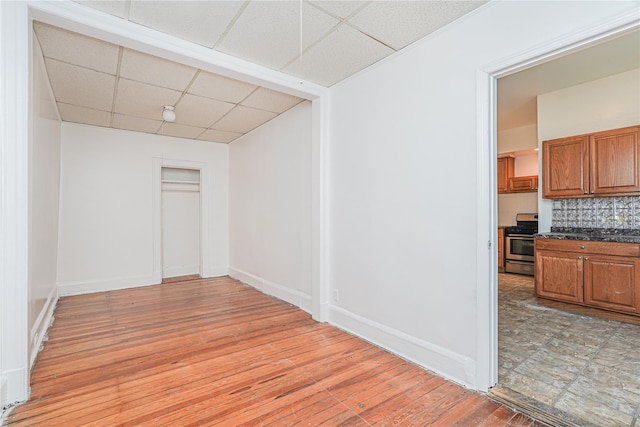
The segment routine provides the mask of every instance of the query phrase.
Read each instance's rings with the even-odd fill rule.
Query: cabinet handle
[[[585,257],[584,260],[587,261],[590,259],[587,257]]]
[[[578,260],[582,260],[582,256],[578,256],[577,260],[578,258]]]
[[[584,194],[589,194],[589,192],[588,191],[584,191]]]
[[[580,245],[580,249],[584,249],[586,247],[584,245]]]

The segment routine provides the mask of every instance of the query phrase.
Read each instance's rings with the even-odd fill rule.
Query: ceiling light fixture
[[[169,105],[165,105],[164,108],[162,115],[163,119],[168,122],[172,122],[176,119],[175,108],[174,106]]]

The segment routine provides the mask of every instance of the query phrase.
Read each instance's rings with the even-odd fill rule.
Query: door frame
[[[497,131],[497,79],[558,58],[606,40],[640,28],[640,18],[636,11],[627,11],[590,28],[585,28],[562,37],[553,43],[547,43],[512,54],[478,68],[476,74],[477,94],[476,98],[477,170],[477,261],[476,267],[477,287],[477,317],[476,328],[477,338],[476,355],[477,359],[476,386],[478,390],[487,391],[498,383],[498,282],[497,259]],[[550,224],[551,205],[543,200],[538,192],[538,211],[544,210],[540,224],[540,231],[546,231]],[[539,161],[539,182],[542,187],[541,161]]]
[[[200,220],[199,228],[200,232],[199,255],[199,275],[204,278],[210,277],[211,273],[205,266],[205,260],[209,259],[212,252],[212,243],[213,239],[210,233],[207,219],[210,215],[211,197],[211,186],[209,180],[211,175],[206,164],[201,162],[162,158],[153,158],[152,178],[153,182],[152,199],[152,210],[153,214],[152,225],[152,251],[153,261],[152,278],[154,285],[162,282],[162,198],[162,186],[161,171],[163,167],[185,169],[198,170],[200,174],[199,198],[200,202],[199,209]]]

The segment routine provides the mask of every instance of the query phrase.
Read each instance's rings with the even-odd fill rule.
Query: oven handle
[[[534,236],[532,235],[520,234],[508,234],[504,237],[509,238],[515,238],[534,239]]]

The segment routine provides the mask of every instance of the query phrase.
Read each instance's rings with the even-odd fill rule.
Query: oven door
[[[515,260],[533,262],[534,260],[534,238],[530,235],[507,235],[505,242],[505,258],[511,260]]]

